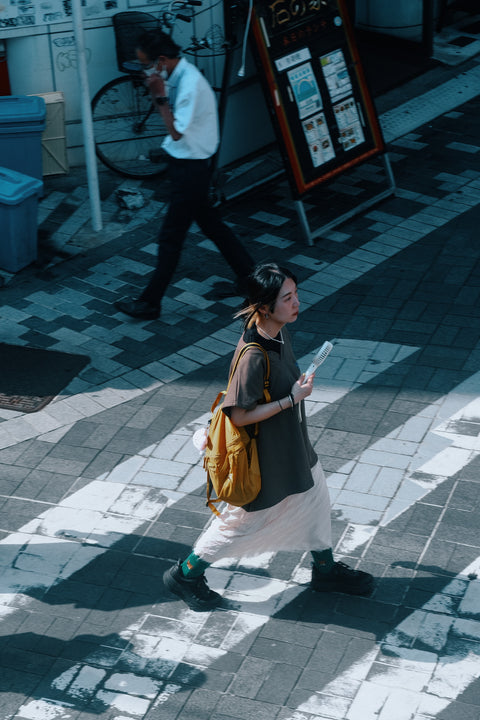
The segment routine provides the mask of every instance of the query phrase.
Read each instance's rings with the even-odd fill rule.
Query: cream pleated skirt
[[[219,516],[214,516],[210,524],[198,539],[193,550],[196,555],[210,564],[224,558],[256,556],[265,552],[324,550],[332,546],[331,529],[331,511],[329,494],[321,464],[317,462],[312,471],[314,486],[305,492],[289,496],[271,508],[252,512],[247,512],[239,507],[224,505]]]

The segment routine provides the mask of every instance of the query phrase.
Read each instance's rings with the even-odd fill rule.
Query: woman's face
[[[275,304],[273,313],[267,309],[266,311],[271,319],[281,325],[294,322],[298,316],[300,303],[299,303],[296,283],[292,279],[287,278],[282,285],[278,294]]]

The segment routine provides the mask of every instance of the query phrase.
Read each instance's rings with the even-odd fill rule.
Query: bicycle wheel
[[[94,133],[97,157],[107,166],[122,175],[135,178],[140,178],[161,174],[166,169],[166,162],[153,162],[152,157],[157,156],[166,133],[162,119],[153,106],[150,95],[142,80],[133,76],[124,76],[112,80],[99,90],[92,101],[92,112]]]

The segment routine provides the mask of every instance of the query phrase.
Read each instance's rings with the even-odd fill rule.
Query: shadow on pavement
[[[180,691],[203,685],[212,666],[205,655],[205,664],[180,662],[163,650],[162,642],[171,637],[173,642],[208,643],[204,630],[206,616],[202,613],[185,615],[185,606],[164,589],[161,573],[171,564],[171,557],[185,556],[188,546],[166,540],[150,539],[151,557],[138,556],[113,546],[79,570],[42,593],[39,588],[17,588],[21,595],[17,606],[1,625],[0,676],[0,692],[11,692],[23,676],[26,683],[22,692],[37,678],[29,697],[67,704],[75,709],[100,714],[111,708],[112,695],[120,682],[130,677],[132,693],[160,692],[163,682],[178,684]],[[354,597],[335,593],[321,594],[300,588],[294,598],[273,614],[270,621],[285,621],[286,630],[293,622],[300,632],[311,626],[312,636],[335,632],[368,639],[372,643],[385,642],[403,620],[445,588],[455,575],[437,566],[418,565],[399,559],[392,571],[400,572],[397,577],[383,577],[378,584],[395,601],[382,602],[373,594],[370,598]],[[235,622],[235,605],[226,602],[226,612],[211,613],[212,623]],[[262,602],[257,602],[253,591],[250,602],[242,602],[241,613],[262,613]],[[256,639],[258,628],[248,640],[242,636],[238,650],[241,655]],[[349,653],[349,663],[360,661],[365,647],[360,643],[356,652]],[[335,669],[332,664],[332,678],[319,675],[319,686],[333,678]],[[34,621],[40,630],[22,631],[24,627],[32,627]],[[415,642],[412,649],[426,649],[424,644]],[[131,536],[135,543],[142,541],[142,536]],[[103,691],[94,691],[99,684],[103,684]],[[31,604],[24,596],[31,596]],[[414,568],[418,575],[412,578]]]

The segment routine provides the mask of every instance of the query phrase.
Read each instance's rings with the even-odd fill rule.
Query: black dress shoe
[[[160,307],[152,305],[146,301],[140,299],[130,298],[127,297],[114,303],[115,307],[122,312],[134,318],[150,320],[157,319],[160,314]]]

